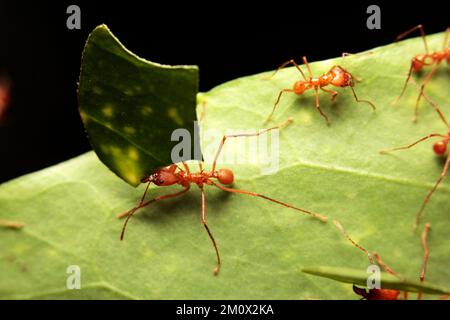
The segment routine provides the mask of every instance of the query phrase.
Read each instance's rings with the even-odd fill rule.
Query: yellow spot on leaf
[[[136,133],[136,129],[132,127],[128,126],[126,126],[125,128],[124,126],[124,131],[129,134],[133,134]]]
[[[133,160],[137,160],[139,159],[139,155],[138,150],[134,147],[130,147],[128,153],[129,158]]]
[[[153,109],[149,106],[144,106],[142,107],[141,108],[141,113],[143,116],[147,116],[152,114],[153,113]]]
[[[183,120],[180,116],[177,109],[173,107],[171,108],[169,108],[167,113],[169,117],[173,120],[174,120],[175,123],[180,126],[183,125]]]
[[[102,110],[102,113],[107,117],[112,117],[113,115],[113,109],[112,105],[105,105]]]

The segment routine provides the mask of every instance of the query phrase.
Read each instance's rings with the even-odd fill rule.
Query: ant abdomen
[[[234,181],[234,175],[232,171],[230,169],[222,168],[223,169],[219,169],[217,173],[217,177],[220,183],[226,185],[231,185]]]
[[[433,149],[436,154],[439,155],[444,155],[446,153],[446,149],[447,145],[448,142],[444,141],[438,141],[433,145]]]
[[[352,86],[354,85],[353,80],[353,78],[350,73],[338,66],[334,66],[330,71],[331,79],[330,84],[337,87],[343,87]]]

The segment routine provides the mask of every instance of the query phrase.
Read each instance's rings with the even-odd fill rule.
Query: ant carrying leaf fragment
[[[121,234],[120,239],[123,240],[127,224],[136,211],[153,203],[163,200],[180,196],[188,192],[192,184],[197,185],[201,191],[202,207],[202,223],[211,241],[216,253],[217,263],[214,272],[215,276],[219,273],[221,266],[221,259],[216,241],[207,223],[206,214],[206,199],[205,186],[212,186],[226,192],[242,194],[261,198],[280,205],[303,213],[322,222],[326,222],[328,218],[320,214],[300,208],[255,192],[237,189],[229,187],[234,181],[234,173],[229,169],[225,168],[217,169],[216,164],[226,140],[230,138],[247,137],[255,137],[272,130],[283,128],[291,123],[293,119],[288,119],[284,124],[267,129],[262,130],[256,133],[252,133],[229,135],[225,135],[222,139],[217,150],[212,166],[211,171],[204,170],[202,163],[199,161],[199,172],[191,172],[187,164],[183,162],[182,168],[175,164],[160,169],[141,181],[148,184],[138,205],[137,206],[118,215],[119,218],[126,218]],[[177,184],[183,187],[183,190],[173,193],[156,197],[150,200],[145,200],[149,187],[152,183],[161,187],[173,185]]]

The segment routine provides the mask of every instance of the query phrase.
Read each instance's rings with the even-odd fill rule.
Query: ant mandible
[[[301,212],[306,214],[323,222],[327,222],[327,217],[320,214],[309,211],[254,192],[230,188],[234,181],[234,173],[229,169],[223,168],[216,170],[216,164],[219,156],[224,144],[228,138],[258,136],[262,133],[281,128],[292,122],[292,119],[288,119],[283,125],[262,130],[256,133],[249,133],[229,135],[224,135],[215,156],[211,171],[204,171],[201,161],[199,164],[200,172],[191,173],[187,164],[182,162],[184,170],[179,167],[175,164],[162,168],[158,170],[148,177],[141,181],[148,184],[138,205],[132,209],[118,215],[119,218],[127,217],[122,229],[120,239],[123,240],[126,227],[130,219],[138,209],[142,208],[152,203],[166,199],[173,198],[184,194],[189,191],[191,184],[197,185],[201,189],[202,209],[202,222],[215,250],[217,260],[217,264],[214,270],[215,276],[219,273],[221,265],[221,260],[217,244],[207,223],[206,216],[206,200],[204,186],[208,185],[213,186],[226,192],[243,194],[258,197]],[[185,189],[175,193],[159,196],[145,202],[145,198],[151,183],[163,187],[178,184]],[[212,181],[217,179],[219,183]]]
[[[447,129],[447,133],[445,134],[433,133],[429,134],[410,144],[405,146],[383,150],[380,151],[381,154],[384,154],[395,151],[408,149],[414,146],[423,141],[433,138],[438,137],[442,139],[433,144],[433,149],[434,153],[439,156],[444,156],[447,151],[447,146],[450,140],[450,126],[447,121],[445,117],[435,102],[434,102],[423,93],[422,94],[425,99],[435,110],[445,125]],[[448,153],[445,163],[440,176],[431,190],[426,196],[416,216],[415,221],[413,226],[415,230],[419,223],[424,210],[432,195],[446,176],[450,163],[450,153]]]
[[[397,36],[396,41],[398,41],[404,38],[413,32],[419,29],[425,48],[425,54],[417,54],[412,58],[410,68],[407,77],[400,95],[396,100],[395,103],[402,97],[413,72],[417,73],[422,70],[426,66],[433,66],[420,87],[419,92],[419,96],[417,97],[414,114],[412,121],[416,123],[419,103],[423,94],[424,89],[436,71],[441,62],[445,60],[450,66],[450,48],[448,45],[448,35],[450,32],[450,27],[446,29],[442,50],[437,50],[430,53],[423,26],[420,24]]]
[[[340,66],[336,65],[332,67],[329,71],[318,78],[314,78],[305,55],[302,59],[308,71],[309,77],[308,79],[298,64],[292,59],[284,63],[274,72],[270,78],[274,76],[281,69],[290,64],[294,65],[301,75],[303,79],[295,82],[292,88],[282,89],[279,93],[271,113],[264,123],[266,123],[271,119],[280,100],[283,93],[291,92],[301,96],[306,90],[315,89],[316,104],[316,108],[329,126],[330,122],[328,118],[323,112],[320,107],[319,100],[319,89],[331,95],[331,100],[334,101],[339,93],[336,91],[323,88],[329,85],[337,87],[350,87],[357,103],[363,102],[369,104],[374,111],[376,109],[375,105],[371,102],[367,100],[359,100],[354,89],[354,78],[351,73]]]
[[[368,300],[397,300],[400,294],[400,290],[377,288],[367,289],[358,287],[353,284],[353,291],[357,294]],[[335,220],[334,223],[339,230],[351,243],[354,246],[365,253],[369,260],[370,264],[374,265],[374,259],[379,267],[384,271],[398,277],[397,273],[385,263],[380,258],[379,254],[375,253],[372,254],[353,240],[351,238],[341,224]],[[426,223],[421,237],[424,254],[421,270],[419,276],[420,282],[423,283],[425,279],[425,275],[429,257],[429,251],[427,242],[427,238],[430,230],[430,224]],[[408,293],[403,291],[403,296],[405,300],[408,298]],[[417,300],[422,298],[422,293],[418,292]]]

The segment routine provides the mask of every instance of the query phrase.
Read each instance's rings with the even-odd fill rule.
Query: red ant
[[[353,291],[357,294],[368,300],[397,300],[400,294],[399,290],[376,288],[369,289],[367,290],[353,285]],[[368,257],[370,264],[374,264],[374,259],[380,268],[384,271],[398,277],[397,273],[385,263],[381,260],[380,256],[376,253],[371,254],[370,252],[352,240],[348,234],[339,222],[335,220],[334,224],[347,239],[357,248],[365,253]],[[427,243],[427,239],[430,229],[430,225],[427,223],[421,236],[424,254],[422,265],[419,277],[422,284],[424,282],[429,256],[429,252]],[[408,298],[408,293],[404,291],[403,296],[405,300]],[[422,299],[422,293],[419,292],[417,298]]]
[[[25,225],[23,222],[17,221],[6,220],[0,219],[0,226],[3,227],[14,229],[20,229],[24,227]]]
[[[400,147],[385,150],[381,150],[380,153],[385,154],[393,151],[409,149],[410,148],[421,142],[431,138],[438,137],[443,139],[438,141],[433,145],[433,150],[437,156],[444,156],[447,150],[447,146],[450,140],[450,126],[447,121],[445,117],[437,105],[422,92],[423,96],[427,101],[435,110],[438,114],[441,119],[444,123],[447,129],[447,133],[443,134],[433,133],[421,138],[418,140],[408,145]],[[414,224],[414,229],[416,229],[425,208],[435,190],[436,190],[446,175],[450,164],[450,152],[447,156],[444,167],[439,178],[436,182],[434,186],[431,190],[426,196],[416,216]]]
[[[234,173],[229,169],[224,168],[216,170],[216,163],[226,139],[247,136],[258,136],[263,133],[271,130],[278,129],[289,124],[293,119],[289,119],[282,125],[263,130],[257,133],[253,133],[229,135],[223,137],[215,156],[211,171],[210,172],[204,171],[201,162],[199,162],[200,171],[195,173],[191,173],[187,164],[183,162],[184,170],[179,167],[175,164],[160,169],[148,177],[143,179],[142,182],[148,183],[144,193],[138,205],[130,210],[118,215],[119,218],[128,217],[124,223],[120,239],[123,240],[126,227],[129,220],[137,210],[157,201],[176,197],[186,193],[190,188],[191,184],[195,184],[201,189],[202,209],[202,222],[211,241],[216,252],[217,264],[214,270],[215,276],[219,273],[221,265],[221,261],[218,248],[215,240],[207,224],[206,217],[206,201],[204,187],[206,185],[213,186],[227,192],[243,194],[262,198],[278,204],[304,213],[323,222],[327,222],[327,217],[321,215],[280,201],[254,192],[242,190],[234,189],[226,187],[234,183]],[[159,196],[151,200],[144,201],[151,182],[157,186],[168,186],[178,184],[185,189],[175,193]],[[219,184],[212,180],[218,179]]]
[[[274,113],[277,106],[283,93],[291,92],[301,96],[306,90],[314,89],[316,98],[316,108],[330,126],[330,122],[327,116],[321,110],[319,102],[319,89],[327,93],[331,94],[331,100],[334,101],[338,95],[337,91],[324,89],[324,87],[330,85],[337,87],[350,87],[353,93],[355,100],[359,103],[361,102],[368,103],[375,111],[376,107],[371,101],[357,99],[358,98],[354,89],[354,78],[351,73],[340,66],[336,65],[332,67],[329,71],[318,78],[314,78],[305,55],[302,59],[309,73],[309,80],[305,75],[299,65],[292,59],[282,64],[274,73],[270,78],[274,76],[281,69],[290,64],[294,65],[301,75],[303,79],[295,82],[292,88],[287,88],[280,91],[271,113],[265,122],[269,121]]]
[[[446,29],[443,45],[443,47],[441,51],[438,50],[430,53],[427,42],[423,26],[420,24],[397,36],[396,41],[398,41],[404,38],[408,35],[417,30],[419,30],[423,41],[426,53],[424,54],[417,54],[412,58],[410,68],[400,96],[396,100],[396,102],[402,97],[413,72],[417,73],[422,70],[425,66],[433,66],[431,70],[428,74],[420,87],[419,95],[416,101],[415,110],[413,118],[413,122],[417,121],[417,116],[419,103],[423,94],[424,89],[436,71],[441,62],[445,59],[450,66],[450,48],[448,45],[448,35],[450,32],[450,27]]]

